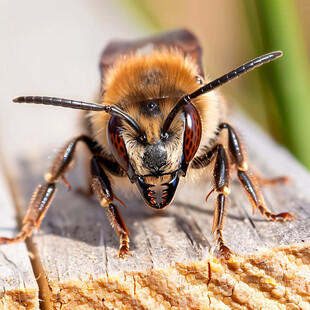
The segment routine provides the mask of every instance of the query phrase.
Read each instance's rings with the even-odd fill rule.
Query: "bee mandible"
[[[88,111],[86,119],[89,129],[88,135],[81,135],[68,142],[55,158],[45,176],[45,184],[37,186],[30,203],[20,233],[14,238],[0,238],[0,243],[12,243],[23,240],[31,235],[34,227],[39,227],[54,197],[57,183],[62,181],[70,188],[66,177],[78,143],[85,143],[92,154],[90,166],[90,186],[100,203],[105,209],[109,220],[120,239],[119,257],[123,258],[130,254],[129,245],[129,232],[116,204],[124,204],[115,194],[111,180],[116,177],[128,177],[130,183],[134,183],[147,205],[156,210],[165,209],[173,200],[179,183],[182,178],[197,180],[194,176],[199,170],[209,166],[212,172],[213,191],[216,195],[212,231],[215,235],[220,255],[229,258],[232,252],[225,243],[223,236],[224,221],[227,213],[231,177],[234,172],[246,192],[254,210],[256,209],[269,220],[292,220],[296,217],[290,212],[274,214],[267,208],[254,176],[250,173],[241,141],[236,131],[227,121],[225,101],[215,89],[255,68],[283,56],[281,52],[274,52],[261,56],[210,82],[205,78],[201,61],[201,48],[195,36],[187,30],[178,30],[134,42],[120,41],[111,42],[103,52],[100,65],[102,79],[100,103],[91,103],[52,97],[26,96],[15,98],[14,102],[44,104],[71,108]],[[224,140],[221,134],[227,132]]]

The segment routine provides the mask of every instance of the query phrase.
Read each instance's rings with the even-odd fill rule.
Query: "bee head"
[[[190,102],[182,107],[179,111],[179,116],[173,120],[166,130],[164,126],[171,111],[165,112],[165,106],[169,105],[167,101],[171,100],[175,102],[175,98],[162,98],[146,100],[137,104],[140,115],[136,115],[136,123],[140,125],[138,131],[118,116],[112,116],[109,121],[107,128],[107,138],[110,150],[116,160],[119,164],[127,173],[130,180],[136,184],[141,194],[144,198],[147,204],[153,208],[161,209],[169,205],[174,196],[179,180],[180,175],[185,176],[189,164],[193,158],[199,146],[201,137],[201,123],[199,114],[194,105]]]

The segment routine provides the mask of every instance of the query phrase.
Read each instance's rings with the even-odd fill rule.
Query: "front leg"
[[[212,150],[216,155],[214,170],[214,187],[217,193],[217,197],[215,202],[215,206],[213,220],[212,233],[215,233],[220,255],[221,255],[227,259],[231,256],[231,251],[226,245],[223,236],[223,231],[227,212],[228,202],[227,196],[229,195],[230,191],[230,174],[229,163],[227,155],[225,150],[222,145],[218,145]]]
[[[119,237],[120,243],[119,253],[118,254],[120,258],[124,258],[129,255],[131,255],[129,248],[129,242],[130,244],[129,236],[130,234],[121,215],[121,214],[116,206],[112,201],[117,200],[123,204],[114,194],[111,185],[110,181],[103,168],[103,163],[101,157],[94,156],[91,161],[91,187],[97,196],[100,203],[105,209],[110,223]]]
[[[52,201],[56,191],[56,186],[59,181],[63,181],[69,189],[71,188],[65,176],[69,168],[73,163],[76,146],[80,141],[85,143],[93,154],[98,154],[102,152],[102,149],[95,143],[97,142],[86,136],[82,135],[75,138],[65,145],[65,147],[58,153],[45,176],[46,183],[38,186],[34,192],[28,207],[26,215],[23,221],[20,233],[15,237],[12,238],[0,237],[0,244],[4,244],[15,243],[20,241],[24,241],[27,237],[30,237],[35,227],[39,229],[42,221]],[[111,168],[116,175],[120,170],[112,163]],[[109,160],[104,158],[101,160]]]
[[[205,167],[215,160],[213,171],[213,181],[214,187],[208,195],[207,194],[206,201],[212,193],[216,190],[217,196],[214,207],[213,219],[212,232],[216,234],[216,241],[219,251],[220,255],[227,259],[231,256],[232,251],[227,247],[223,236],[223,232],[228,205],[228,201],[227,197],[230,192],[230,165],[226,150],[224,149],[223,145],[219,144],[214,147],[210,150],[206,152],[203,156],[194,158],[192,168],[197,169]]]

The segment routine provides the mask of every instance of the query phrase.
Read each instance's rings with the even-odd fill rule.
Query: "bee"
[[[232,252],[226,244],[223,235],[224,223],[228,206],[228,198],[232,173],[236,174],[253,207],[269,220],[294,220],[295,214],[288,212],[274,214],[267,207],[258,186],[259,180],[250,173],[243,147],[237,132],[227,121],[227,105],[219,93],[215,89],[255,68],[283,56],[281,52],[273,52],[259,57],[212,81],[206,80],[202,66],[200,45],[195,36],[187,30],[178,30],[134,42],[120,41],[112,41],[103,52],[100,65],[102,79],[100,103],[91,103],[52,97],[26,96],[13,99],[13,102],[43,104],[72,108],[87,111],[86,121],[89,129],[88,135],[80,135],[68,142],[55,158],[45,176],[45,183],[37,187],[30,202],[20,233],[14,238],[0,238],[0,244],[18,242],[32,235],[33,228],[39,228],[56,192],[56,185],[62,181],[70,188],[66,175],[74,157],[77,143],[84,143],[92,154],[90,166],[90,185],[100,204],[106,210],[108,218],[120,240],[119,257],[123,258],[130,254],[129,243],[129,231],[116,204],[124,204],[115,194],[111,181],[117,177],[127,178],[135,185],[148,206],[157,210],[163,210],[172,202],[181,179],[195,180],[205,173],[203,168],[210,167],[213,187],[211,191],[216,193],[212,231],[215,236],[220,255],[228,259]]]

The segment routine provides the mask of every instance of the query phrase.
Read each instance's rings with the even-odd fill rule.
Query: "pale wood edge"
[[[132,271],[95,279],[90,276],[89,281],[69,281],[65,283],[54,282],[50,281],[49,286],[51,290],[51,303],[55,309],[172,309],[261,309],[296,309],[309,309],[310,299],[310,243],[293,245],[288,247],[276,248],[252,255],[235,255],[228,261],[217,259],[211,255],[209,260],[198,261],[190,263],[178,263],[173,266],[159,270],[154,269],[136,272]]]
[[[37,288],[32,289],[26,288],[28,289],[13,289],[0,293],[0,309],[7,310],[5,309],[16,310],[22,310],[39,309],[38,290]]]

